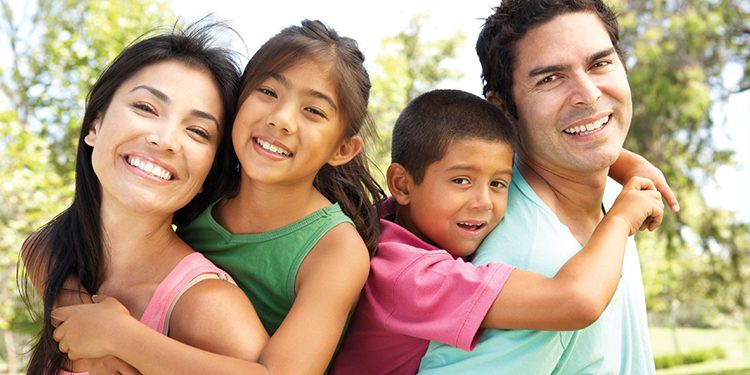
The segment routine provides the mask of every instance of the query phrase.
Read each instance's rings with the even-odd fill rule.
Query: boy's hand
[[[661,199],[661,194],[657,191],[653,182],[649,179],[641,177],[633,177],[624,185],[623,189],[610,210],[605,216],[605,220],[610,219],[619,218],[623,220],[627,223],[629,230],[629,235],[633,235],[639,230],[643,230],[647,229],[653,231],[661,225],[664,211],[664,205]]]
[[[108,348],[108,338],[117,337],[117,327],[134,322],[140,324],[119,301],[110,297],[93,296],[94,304],[83,304],[57,308],[52,311],[51,316],[56,327],[52,337],[58,342],[60,351],[67,354],[70,360],[75,360],[86,358],[101,358],[112,354]]]
[[[672,212],[678,212],[680,208],[679,203],[674,193],[670,187],[662,171],[641,156],[632,152],[623,149],[620,157],[610,169],[609,176],[624,185],[628,181],[633,177],[644,177],[650,179],[670,208]]]

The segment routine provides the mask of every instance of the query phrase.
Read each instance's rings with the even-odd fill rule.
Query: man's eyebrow
[[[588,64],[591,64],[595,62],[595,61],[605,57],[610,56],[616,53],[615,49],[612,47],[600,51],[593,54],[587,59]]]
[[[532,77],[540,75],[544,75],[565,70],[570,66],[563,64],[559,64],[557,65],[542,66],[532,69],[529,73],[529,77]],[[587,64],[591,64],[597,60],[614,54],[616,53],[615,48],[612,47],[599,51],[589,56],[586,60]]]
[[[164,102],[169,103],[171,102],[171,100],[168,95],[167,95],[163,92],[151,86],[147,85],[138,85],[129,92],[133,92],[139,89],[144,89],[148,91],[158,99]]]
[[[565,70],[569,66],[560,64],[558,65],[553,65],[538,67],[531,70],[528,75],[530,78],[541,75],[544,75]]]

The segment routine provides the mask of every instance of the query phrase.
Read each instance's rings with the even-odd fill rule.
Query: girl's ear
[[[359,154],[362,150],[364,142],[360,136],[353,136],[343,142],[329,160],[328,164],[335,167],[341,165],[345,164]]]
[[[101,125],[101,120],[102,116],[100,113],[94,120],[90,126],[88,134],[84,138],[85,143],[90,146],[94,147],[96,142],[96,138]]]
[[[410,191],[413,184],[413,180],[410,173],[404,168],[404,166],[398,163],[392,163],[388,168],[386,174],[387,184],[391,194],[400,206],[405,206],[409,204],[410,200]]]

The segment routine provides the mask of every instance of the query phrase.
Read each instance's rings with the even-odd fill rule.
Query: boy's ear
[[[335,167],[336,166],[342,165],[348,162],[360,153],[362,150],[364,142],[360,136],[353,136],[343,142],[329,160],[328,164]]]
[[[399,205],[404,206],[408,205],[410,201],[410,191],[413,184],[413,180],[409,172],[404,167],[404,166],[398,163],[392,163],[388,168],[386,174],[387,184],[390,192]]]
[[[101,125],[101,119],[102,115],[100,113],[94,120],[91,124],[88,133],[84,138],[85,143],[93,148],[96,142],[97,135]]]

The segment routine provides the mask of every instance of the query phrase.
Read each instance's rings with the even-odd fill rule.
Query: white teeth
[[[291,156],[291,153],[281,148],[257,138],[255,138],[255,142],[259,145],[265,150],[278,154],[285,156]]]
[[[606,116],[602,118],[591,123],[577,126],[564,130],[565,133],[570,134],[586,134],[587,132],[591,132],[600,128],[609,121],[610,116]]]
[[[473,227],[478,228],[482,226],[484,224],[475,224],[463,222],[459,222],[458,224],[462,226]]]
[[[170,180],[172,177],[171,173],[167,171],[161,167],[154,164],[133,156],[127,158],[127,163],[153,176],[160,178],[164,180]]]

